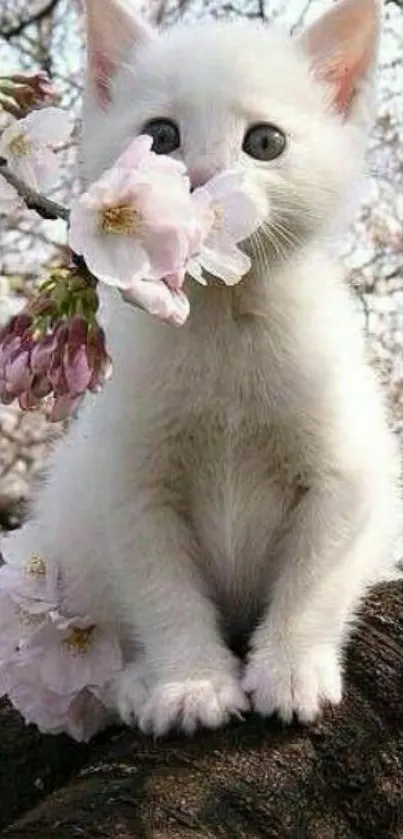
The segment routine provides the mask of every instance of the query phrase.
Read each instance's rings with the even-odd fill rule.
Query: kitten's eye
[[[252,126],[246,133],[243,144],[243,150],[250,156],[258,160],[265,161],[270,161],[280,156],[285,149],[286,141],[284,133],[278,128],[270,124],[263,123]]]
[[[159,118],[151,120],[143,126],[143,133],[152,137],[153,141],[152,150],[157,154],[168,155],[180,147],[180,135],[179,130],[176,124],[168,119]]]

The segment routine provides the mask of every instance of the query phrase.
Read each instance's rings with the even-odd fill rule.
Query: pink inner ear
[[[319,79],[334,86],[334,106],[338,111],[347,116],[356,93],[365,77],[370,71],[376,55],[380,21],[378,0],[338,0],[330,9],[304,32],[300,38],[300,42],[311,57],[315,75]]]
[[[368,64],[368,57],[364,55],[346,56],[337,55],[333,62],[329,62],[328,66],[321,67],[319,71],[319,76],[325,81],[333,85],[334,89],[334,95],[333,102],[336,109],[340,112],[347,115],[353,101],[357,88],[357,83],[364,73]]]
[[[111,86],[117,70],[125,62],[130,51],[154,38],[154,32],[151,27],[135,14],[131,3],[126,0],[83,0],[86,13],[87,47],[87,71],[89,84],[96,96],[97,102],[105,108],[111,100]]]
[[[93,77],[100,103],[103,105],[107,105],[111,100],[110,81],[113,76],[116,69],[112,60],[103,53],[96,50],[92,57],[92,67]]]

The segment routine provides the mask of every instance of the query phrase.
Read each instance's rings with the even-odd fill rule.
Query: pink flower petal
[[[9,155],[7,158],[8,164],[13,173],[28,186],[37,191],[41,191],[42,185],[39,179],[35,165],[35,154],[32,155],[20,156]]]
[[[63,730],[78,742],[82,742],[86,743],[99,731],[103,729],[108,721],[109,716],[105,707],[95,695],[90,691],[85,689],[78,694],[73,700],[69,706],[63,722]]]
[[[83,394],[86,390],[92,378],[93,372],[89,364],[86,348],[84,344],[72,350],[67,346],[65,350],[63,362],[64,368],[64,373],[66,382],[70,396],[75,397]]]
[[[205,246],[200,254],[199,261],[200,265],[209,273],[217,277],[230,286],[237,284],[248,271],[251,265],[250,258],[229,241],[221,243],[215,249]]]
[[[31,156],[32,167],[36,180],[40,187],[41,191],[47,193],[54,187],[59,177],[61,166],[61,162],[57,155],[45,148],[39,149]]]
[[[23,393],[18,396],[18,403],[21,410],[26,411],[32,411],[39,407],[40,403],[42,397],[36,396],[32,389]],[[45,395],[50,392],[49,385],[47,388]]]
[[[64,394],[56,398],[51,412],[49,418],[51,422],[60,422],[74,415],[82,401],[82,395],[73,397],[68,394]]]
[[[45,336],[35,343],[32,348],[30,358],[30,367],[33,373],[36,375],[42,376],[46,374],[49,368],[53,354],[57,345],[57,339],[54,333],[51,335]]]
[[[244,174],[235,170],[225,170],[212,177],[205,185],[198,189],[207,191],[214,201],[220,201],[227,196],[231,194],[235,191],[239,191],[242,187],[244,179]]]
[[[74,694],[86,687],[102,685],[122,668],[122,658],[119,645],[114,635],[108,633],[101,628],[92,625],[88,619],[73,618],[68,621],[58,621],[56,615],[56,620],[49,620],[40,627],[25,644],[21,654],[24,660],[32,661],[36,660],[41,682],[51,691],[64,696]]]
[[[5,368],[5,377],[8,391],[16,396],[29,388],[32,380],[32,375],[29,364],[30,355],[28,351],[21,348],[12,359],[9,360]]]
[[[39,677],[37,662],[33,661],[9,666],[7,674],[8,688],[7,693],[14,706],[23,716],[26,722],[36,724],[43,733],[60,733],[66,728],[66,719],[72,700],[71,696],[65,696],[52,692],[42,683]]]
[[[150,262],[149,277],[154,280],[162,279],[169,274],[177,274],[185,263],[188,252],[186,236],[176,229],[166,227],[164,228],[156,229],[142,241]]]
[[[43,145],[56,146],[67,141],[71,132],[71,122],[67,113],[61,109],[53,106],[33,111],[29,115],[19,122],[20,127],[29,134],[29,135],[36,144]]]
[[[235,243],[243,241],[249,237],[259,226],[260,220],[257,208],[251,197],[241,191],[237,191],[222,200],[223,215],[222,228],[228,236],[232,238]]]
[[[189,261],[186,267],[186,273],[193,279],[202,285],[207,285],[207,281],[204,276],[201,264],[197,256]]]
[[[90,271],[101,281],[108,285],[124,288],[129,286],[134,272],[139,277],[147,275],[149,267],[149,260],[143,247],[137,240],[133,241],[118,237],[111,242],[105,240],[105,238],[97,234],[92,240],[88,241],[85,251],[85,260]]]
[[[120,155],[115,164],[116,168],[130,169],[138,166],[150,151],[153,143],[152,138],[148,135],[140,135],[135,138],[125,149],[123,153]]]
[[[200,209],[209,205],[212,207],[217,206],[223,214],[222,227],[227,234],[236,242],[242,241],[250,235],[259,225],[260,220],[257,206],[252,196],[248,194],[244,183],[245,177],[240,173],[228,171],[220,173],[213,178],[205,185],[196,190],[193,194],[193,201],[197,203]]]
[[[161,281],[152,281],[142,282],[132,283],[132,288],[121,291],[123,299],[127,302],[141,308],[165,322],[170,323],[176,326],[182,326],[188,318],[190,309],[188,299],[182,290],[172,291],[166,284]]]

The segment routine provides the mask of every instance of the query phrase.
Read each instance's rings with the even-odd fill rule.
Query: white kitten
[[[378,40],[379,14],[375,0],[344,0],[296,40],[274,35],[263,25],[247,22],[197,24],[157,34],[137,19],[130,8],[117,0],[86,0],[89,62],[83,136],[83,174],[91,181],[152,118],[165,120],[150,127],[157,149],[183,158],[196,185],[228,165],[242,168],[266,209],[267,230],[248,245],[254,264],[249,276],[234,290],[213,282],[204,290],[189,284],[192,308],[189,324],[177,331],[107,295],[104,302],[115,372],[103,394],[88,400],[71,432],[56,452],[47,484],[36,497],[33,520],[8,540],[10,558],[36,550],[61,561],[84,585],[87,597],[82,606],[100,620],[115,622],[125,646],[128,667],[109,693],[122,718],[158,735],[175,726],[189,733],[199,724],[216,726],[251,706],[264,715],[277,711],[283,719],[313,720],[324,703],[341,700],[341,653],[351,619],[367,587],[387,573],[397,524],[398,459],[374,377],[368,366],[348,290],[326,251],[324,236],[331,230],[360,159]],[[246,630],[252,635],[245,670],[228,646],[231,634]]]

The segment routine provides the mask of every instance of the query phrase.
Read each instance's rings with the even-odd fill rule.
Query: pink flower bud
[[[8,362],[5,367],[5,377],[7,381],[7,390],[16,397],[28,389],[29,389],[32,381],[32,375],[29,364],[30,354],[29,349],[21,347]]]
[[[86,322],[83,318],[76,317],[71,322],[69,326],[68,336],[63,355],[63,368],[66,384],[70,395],[76,396],[84,393],[88,387],[92,377],[92,370],[90,366],[87,351],[87,344],[88,326]]]
[[[36,409],[39,405],[41,400],[37,397],[35,395],[31,390],[27,390],[19,395],[18,399],[18,403],[20,407],[23,411],[31,411]]]
[[[55,335],[54,333],[48,336],[45,336],[36,342],[32,348],[30,362],[31,369],[34,374],[40,376],[44,376],[49,368],[50,363],[57,344]]]
[[[31,304],[35,319],[27,312],[13,318],[0,334],[0,401],[9,405],[16,397],[22,410],[32,410],[40,406],[44,399],[52,399],[50,419],[56,422],[64,419],[75,411],[86,391],[99,391],[112,371],[111,361],[106,349],[104,332],[93,319],[89,324],[84,317],[76,315],[67,321],[61,313],[59,322],[49,298],[44,293]],[[40,330],[45,328],[49,317],[57,322],[52,331],[41,334]]]
[[[111,359],[106,350],[105,332],[99,326],[96,330],[92,330],[88,339],[87,351],[92,371],[92,375],[88,387],[93,392],[97,392],[101,390],[105,382],[109,379],[112,374],[113,368]]]
[[[33,399],[41,400],[50,394],[52,390],[51,384],[45,375],[42,376],[36,375],[33,380],[30,393],[31,393]]]
[[[82,399],[82,395],[73,397],[68,394],[63,394],[55,399],[52,411],[50,415],[50,420],[53,422],[59,422],[66,419],[73,414],[78,407]]]
[[[60,100],[60,95],[53,86],[47,74],[43,71],[39,71],[33,73],[21,72],[0,78],[0,102],[4,109],[17,118],[23,117],[34,109],[55,104]]]

